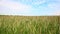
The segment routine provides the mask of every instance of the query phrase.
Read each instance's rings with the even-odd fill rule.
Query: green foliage
[[[60,25],[58,21],[59,21],[58,18],[59,17],[60,18],[59,16],[0,16],[0,34],[60,34],[59,32],[60,30],[60,26],[58,25]]]

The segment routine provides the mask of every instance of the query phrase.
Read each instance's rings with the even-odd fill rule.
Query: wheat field
[[[60,22],[59,19],[60,21],[60,16],[8,16],[0,15],[0,34],[60,34],[59,31],[60,33]]]

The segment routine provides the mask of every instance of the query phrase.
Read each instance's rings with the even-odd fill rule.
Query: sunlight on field
[[[60,34],[59,31],[60,33],[60,23],[59,22],[60,16],[4,16],[0,15],[0,34]]]

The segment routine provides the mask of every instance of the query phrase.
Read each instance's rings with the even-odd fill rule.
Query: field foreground
[[[0,34],[60,34],[59,31],[60,33],[60,24],[59,19],[60,21],[60,16],[4,16],[0,15]]]

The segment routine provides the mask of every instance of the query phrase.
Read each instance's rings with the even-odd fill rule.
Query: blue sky
[[[26,16],[24,15],[31,16],[38,16],[45,15],[43,16],[48,15],[60,15],[60,0],[0,0],[0,15],[22,15]]]

